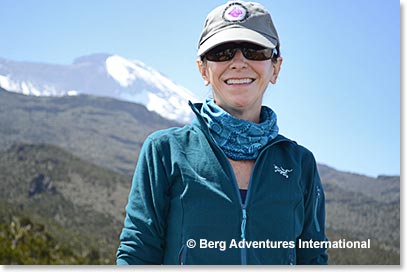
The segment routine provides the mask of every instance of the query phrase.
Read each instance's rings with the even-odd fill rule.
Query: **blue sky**
[[[277,84],[270,86],[264,98],[264,103],[274,109],[277,114],[281,133],[310,149],[318,161],[340,170],[375,176],[381,174],[400,175],[400,2],[393,0],[317,0],[313,1],[295,0],[263,0],[262,4],[270,11],[280,36],[283,61],[283,65]],[[202,99],[211,91],[205,86],[195,66],[197,44],[204,20],[208,12],[225,1],[214,0],[196,1],[180,1],[90,0],[53,1],[49,0],[0,0],[2,12],[0,18],[0,57],[14,60],[69,64],[77,57],[100,52],[113,53],[129,59],[138,59],[194,92]]]

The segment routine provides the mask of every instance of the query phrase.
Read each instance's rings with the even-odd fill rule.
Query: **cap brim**
[[[214,34],[209,38],[199,47],[198,51],[198,55],[201,56],[208,51],[214,47],[218,45],[226,42],[237,41],[241,41],[250,42],[269,48],[275,48],[276,46],[272,42],[262,35],[257,32],[250,30],[246,28],[229,28],[231,29],[226,29]]]

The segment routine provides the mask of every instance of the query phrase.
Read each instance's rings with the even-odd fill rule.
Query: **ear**
[[[198,69],[201,74],[201,75],[204,80],[204,85],[207,86],[210,84],[209,77],[208,79],[207,73],[207,69],[205,61],[203,61],[200,59],[198,59],[197,62]]]
[[[276,84],[279,73],[281,68],[282,62],[283,61],[282,57],[278,57],[276,62],[272,62],[273,69],[273,73],[271,77],[270,81],[272,84]]]

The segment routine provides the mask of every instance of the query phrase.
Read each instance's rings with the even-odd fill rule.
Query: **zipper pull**
[[[246,208],[243,208],[242,210],[243,218],[242,216],[241,231],[241,236],[242,240],[245,240],[245,235],[246,221],[247,219]]]
[[[314,214],[313,212],[315,228],[317,232],[320,232],[320,227],[317,215],[319,205],[321,196],[321,190],[319,186],[317,186],[316,189],[316,196],[314,205]]]

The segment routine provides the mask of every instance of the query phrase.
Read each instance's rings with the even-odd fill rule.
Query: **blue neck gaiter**
[[[226,156],[234,160],[253,160],[257,158],[262,148],[278,135],[277,117],[273,110],[265,106],[262,106],[260,117],[260,123],[255,123],[250,121],[239,119],[231,115],[215,104],[214,100],[211,98],[207,98],[202,107],[200,113],[208,126],[212,137],[218,145],[224,152]]]

